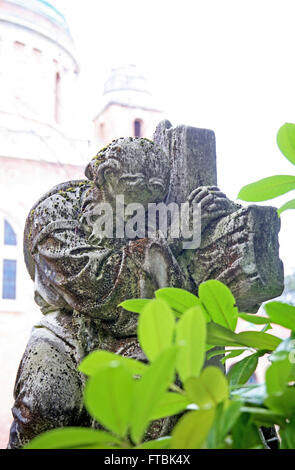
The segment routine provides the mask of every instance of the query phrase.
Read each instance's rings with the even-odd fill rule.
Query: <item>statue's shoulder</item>
[[[52,198],[60,197],[64,198],[68,201],[72,200],[73,201],[77,201],[78,204],[85,194],[89,192],[93,189],[94,185],[91,181],[84,179],[82,180],[73,180],[58,184],[45,193],[42,197],[39,198],[32,208],[30,212],[35,210],[46,201]]]
[[[29,261],[34,248],[40,237],[50,233],[55,230],[68,229],[75,229],[79,224],[79,220],[82,209],[85,202],[96,190],[93,183],[88,180],[73,180],[56,185],[48,191],[37,201],[29,212],[26,220],[24,232],[24,253],[27,266],[32,265]],[[35,274],[28,268],[32,279]]]

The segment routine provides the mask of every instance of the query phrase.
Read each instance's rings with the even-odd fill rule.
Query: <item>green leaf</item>
[[[227,359],[236,357],[242,354],[246,351],[247,351],[251,350],[248,348],[244,348],[242,349],[227,349],[213,350],[208,352],[206,358],[207,361],[213,357],[221,355],[223,356],[220,360],[223,364]]]
[[[199,296],[201,301],[213,322],[221,325],[231,330],[235,330],[237,322],[237,312],[236,301],[229,288],[219,281],[215,280],[210,280],[200,284],[199,289]]]
[[[243,345],[254,348],[258,350],[264,350],[271,351],[275,350],[282,340],[270,334],[257,331],[245,331],[237,334],[238,340]]]
[[[105,427],[118,435],[122,437],[126,436],[131,414],[131,407],[133,404],[133,393],[135,384],[130,373],[123,366],[119,361],[113,361],[109,367],[102,368],[95,373],[89,380],[86,385],[85,392],[85,404],[89,413]]]
[[[264,201],[275,198],[292,190],[295,189],[295,176],[291,175],[277,175],[268,177],[247,185],[243,187],[240,191],[237,198],[249,202],[255,202]]]
[[[241,344],[238,340],[238,335],[232,331],[214,322],[207,323],[207,343],[214,346],[241,346]]]
[[[264,309],[265,309],[272,323],[278,324],[295,332],[295,307],[291,305],[277,301],[273,301],[268,303],[264,305]]]
[[[250,414],[242,413],[236,422],[232,429],[233,447],[235,449],[262,449],[263,445],[257,426],[253,424]]]
[[[280,431],[282,441],[281,444],[281,449],[290,449],[294,450],[295,448],[295,416],[293,416],[289,423]]]
[[[210,358],[221,355],[224,356],[227,351],[224,350],[226,349],[221,349],[215,350],[215,349],[211,351],[207,351],[206,360],[212,359]]]
[[[159,355],[159,354],[172,345],[175,326],[175,318],[169,306],[162,300],[158,299],[154,299],[146,306],[139,317],[138,328],[138,336],[141,347],[150,361],[155,360]]]
[[[295,209],[295,199],[291,200],[282,205],[277,211],[279,217],[284,211],[288,210]]]
[[[270,323],[266,323],[268,324],[265,324],[263,328],[262,327],[261,332],[265,332],[271,330],[272,328],[271,324]]]
[[[271,395],[283,393],[288,383],[291,369],[291,364],[287,357],[285,360],[276,361],[271,364],[266,371],[266,383],[267,391],[268,395]]]
[[[184,387],[188,397],[190,399],[201,409],[206,409],[217,406],[218,404],[227,399],[229,393],[227,380],[225,376],[219,368],[213,366],[209,366],[204,369],[199,377],[191,377],[185,382]]]
[[[241,409],[242,414],[243,413],[247,413],[251,414],[252,422],[259,426],[263,426],[268,427],[275,424],[280,425],[284,424],[284,421],[280,415],[278,414],[273,413],[272,411],[265,408],[261,408],[256,406],[252,407],[247,406],[243,406]]]
[[[277,134],[277,143],[279,148],[283,154],[291,163],[295,164],[295,125],[291,123],[286,123],[282,126],[281,126]]]
[[[116,361],[123,364],[125,368],[129,370],[132,374],[136,375],[140,375],[146,370],[147,366],[143,363],[134,359],[129,358],[121,356],[111,352],[102,350],[98,350],[92,352],[83,359],[78,368],[80,372],[84,373],[86,375],[91,376],[95,374],[99,369],[103,367],[108,366],[114,361]]]
[[[286,370],[289,369],[287,381],[295,381],[295,356],[294,358],[295,350],[295,341],[292,337],[287,338],[283,341],[280,344],[276,349],[270,356],[269,359],[272,364],[279,362],[281,365],[283,361],[286,365],[282,367],[285,371],[284,373],[282,369],[282,373],[286,374]]]
[[[208,439],[208,447],[211,449],[215,449],[224,448],[225,444],[224,440],[232,428],[239,417],[241,412],[240,410],[243,402],[233,401],[228,404],[226,407],[224,403],[219,404],[217,408],[214,422],[209,434]]]
[[[271,354],[269,358],[272,363],[278,361],[287,361],[290,363],[291,367],[289,374],[289,380],[295,381],[295,341],[291,336],[280,343],[276,350]]]
[[[117,438],[106,432],[97,430],[80,427],[67,427],[63,428],[60,428],[48,431],[31,440],[23,449],[94,449],[105,448],[105,446],[113,446],[120,445],[120,440]]]
[[[198,376],[203,365],[205,356],[206,332],[206,321],[202,310],[198,305],[186,311],[177,323],[176,330],[176,342],[179,347],[179,352],[176,365],[177,371],[183,383],[188,377],[194,376]]]
[[[246,357],[232,366],[227,376],[229,381],[230,386],[233,386],[246,383],[255,371],[258,364],[258,354],[256,353]]]
[[[131,435],[133,441],[138,445],[149,423],[153,418],[154,413],[157,407],[165,395],[166,391],[174,380],[175,370],[175,366],[177,351],[177,347],[171,347],[163,352],[148,368],[140,380],[136,384],[134,398],[132,405],[133,413],[132,412]]]
[[[251,314],[243,313],[239,313],[238,316],[242,319],[250,323],[255,324],[265,324],[270,323],[270,319],[266,317],[259,316]]]
[[[265,401],[265,405],[273,411],[286,417],[289,418],[295,413],[295,387],[293,386],[285,389],[283,393],[276,395],[269,396]]]
[[[235,349],[237,350],[233,350],[229,353],[223,358],[221,360],[222,363],[224,364],[227,359],[230,359],[238,356],[244,353],[248,349]]]
[[[140,445],[135,447],[135,449],[169,449],[170,447],[171,442],[172,438],[170,436],[166,436],[158,439],[148,441],[141,444]]]
[[[209,432],[214,420],[215,412],[215,407],[207,410],[197,410],[186,413],[179,421],[174,428],[172,434],[171,449],[197,449],[201,448]]]
[[[123,308],[128,311],[135,313],[139,313],[140,314],[143,310],[149,303],[152,299],[128,299],[130,300],[126,300],[119,304],[118,306]]]
[[[228,405],[223,404],[223,412],[221,422],[221,428],[220,432],[221,436],[220,435],[221,439],[225,438],[228,432],[230,432],[233,426],[240,415],[241,411],[242,402],[237,401],[233,401],[226,404]]]
[[[161,299],[165,301],[172,309],[180,314],[184,312],[192,307],[196,306],[201,305],[201,303],[197,296],[183,289],[177,288],[168,287],[166,288],[162,288],[154,292],[157,299]]]
[[[154,410],[151,419],[154,420],[160,419],[165,417],[172,416],[181,412],[185,410],[186,408],[191,402],[186,396],[178,393],[167,392]]]
[[[214,346],[244,346],[261,350],[273,351],[280,344],[281,340],[275,336],[266,333],[255,331],[247,331],[237,334],[226,328],[213,322],[207,323],[207,343]]]

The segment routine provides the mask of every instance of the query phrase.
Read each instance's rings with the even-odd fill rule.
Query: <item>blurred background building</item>
[[[162,118],[162,111],[159,110],[149,89],[145,78],[134,64],[127,66],[123,65],[112,70],[110,75],[105,83],[103,94],[98,112],[94,119],[94,135],[95,141],[104,145],[108,143],[113,139],[123,136],[149,137],[151,138],[156,126]]]
[[[0,448],[6,447],[11,419],[11,408],[13,401],[13,386],[18,366],[33,324],[41,315],[34,301],[33,285],[24,266],[22,250],[24,222],[32,205],[52,186],[65,181],[84,178],[84,166],[100,148],[115,138],[123,136],[133,136],[152,137],[155,126],[161,119],[161,112],[154,102],[146,81],[135,65],[123,65],[112,70],[107,80],[93,123],[87,123],[79,111],[78,88],[79,67],[72,38],[65,18],[55,7],[44,0],[0,0],[0,7],[0,367],[1,371],[0,404]],[[89,124],[90,131],[87,136],[80,130]]]

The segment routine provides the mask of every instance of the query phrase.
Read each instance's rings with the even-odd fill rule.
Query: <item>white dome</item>
[[[55,7],[45,0],[1,0],[0,15],[0,19],[1,23],[9,23],[40,34],[57,43],[64,47],[67,52],[72,55],[74,60],[73,43],[67,23],[64,16]]]
[[[103,95],[99,114],[108,106],[112,104],[145,109],[159,111],[154,99],[149,89],[147,81],[144,76],[134,64],[131,64],[113,68],[109,77],[105,83]]]

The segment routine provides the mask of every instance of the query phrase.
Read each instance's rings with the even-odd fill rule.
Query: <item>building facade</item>
[[[34,293],[33,284],[25,269],[22,250],[24,225],[27,214],[34,203],[47,189],[63,181],[82,178],[84,165],[83,156],[88,157],[85,142],[71,136],[77,135],[75,124],[73,98],[79,71],[72,39],[65,19],[53,6],[42,0],[1,0],[0,5],[0,361],[1,373],[0,404],[0,448],[6,446],[11,419],[11,408],[13,400],[13,386],[19,362],[28,339],[32,325],[40,315],[34,303]]]

